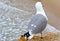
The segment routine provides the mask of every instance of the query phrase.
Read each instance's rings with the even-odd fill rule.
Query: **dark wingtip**
[[[29,32],[28,32],[23,35],[23,36],[27,38],[30,36]]]

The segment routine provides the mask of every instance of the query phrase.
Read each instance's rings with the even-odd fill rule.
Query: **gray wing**
[[[28,26],[28,30],[32,30],[32,34],[34,34],[42,32],[45,28],[47,24],[47,20],[46,20],[45,16],[41,15],[42,14],[38,14],[32,17],[30,22]]]

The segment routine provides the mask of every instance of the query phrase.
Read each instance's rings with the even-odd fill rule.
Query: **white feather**
[[[41,2],[37,2],[35,5],[36,9],[36,14],[40,14],[46,17],[47,21],[48,19],[45,13]]]

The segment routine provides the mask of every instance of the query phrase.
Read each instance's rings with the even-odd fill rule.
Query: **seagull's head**
[[[47,21],[48,19],[45,13],[41,2],[37,2],[35,5],[36,10],[36,14],[40,14],[46,17]]]
[[[42,5],[41,2],[37,2],[35,5],[35,6],[38,11],[42,11],[41,10]]]

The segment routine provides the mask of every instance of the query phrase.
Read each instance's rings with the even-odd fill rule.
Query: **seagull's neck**
[[[35,6],[36,8],[36,14],[40,14],[46,17],[46,14],[45,13],[41,2],[37,2]]]
[[[44,11],[37,11],[36,14],[40,14],[46,17],[46,15]]]
[[[48,19],[44,11],[40,12],[42,11],[37,11],[36,14],[40,14],[46,17],[47,21]]]

